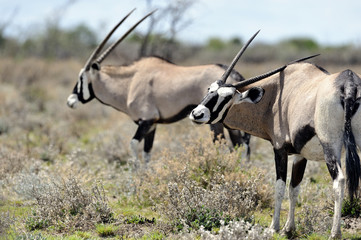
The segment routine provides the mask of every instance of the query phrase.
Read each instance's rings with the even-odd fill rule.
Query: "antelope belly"
[[[307,142],[301,150],[301,155],[307,159],[309,160],[320,161],[324,160],[324,154],[323,149],[318,138],[315,135],[312,139]]]

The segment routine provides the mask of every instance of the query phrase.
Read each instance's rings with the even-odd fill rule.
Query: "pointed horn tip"
[[[96,62],[99,64],[103,61],[110,52],[123,40],[142,22],[145,20],[151,15],[159,9],[156,9],[150,12],[142,18],[134,25],[114,43],[110,46],[97,58]]]
[[[310,59],[318,56],[322,54],[319,53],[317,54],[316,54],[306,57],[299,59],[289,62],[286,66],[289,65],[296,63],[297,63],[308,60]]]
[[[118,27],[137,9],[135,8],[133,8],[117,25],[113,28],[103,40],[94,51],[89,58],[86,63],[84,67],[84,69],[88,70],[90,69],[90,65],[95,61],[93,61],[96,56],[97,56],[104,46],[105,44],[109,39]]]
[[[133,13],[136,9],[137,8],[133,8],[127,15],[129,15]]]
[[[257,35],[260,31],[260,29],[255,33],[253,34],[251,38],[247,41],[239,51],[228,68],[224,73],[221,78],[221,80],[224,84],[225,83],[228,77],[232,71],[239,59],[243,54],[247,48]]]
[[[158,11],[158,9],[154,9],[154,10],[150,12],[146,15],[145,16],[144,18],[146,18],[153,14],[157,11]]]

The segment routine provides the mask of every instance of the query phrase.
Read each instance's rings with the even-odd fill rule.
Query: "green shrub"
[[[357,218],[361,216],[361,198],[356,198],[352,201],[349,199],[345,199],[343,203],[342,210],[342,216],[354,217]]]
[[[37,216],[36,212],[34,212],[29,216],[28,216],[25,223],[26,227],[29,231],[40,230],[38,229],[43,229],[49,226],[49,220],[42,218],[44,217],[38,216]]]
[[[231,221],[231,217],[223,214],[223,213],[216,209],[210,209],[206,208],[202,205],[201,207],[197,209],[193,208],[189,210],[188,214],[186,216],[184,223],[188,226],[193,229],[198,230],[203,226],[204,229],[210,231],[221,227],[221,222],[223,221],[226,226]],[[179,223],[175,225],[177,226],[178,230],[183,230],[184,226],[184,224],[180,222]]]
[[[261,240],[278,239],[282,238],[273,238],[274,230],[268,228],[264,228],[258,224],[250,223],[246,221],[241,220],[239,221],[231,221],[228,225],[222,224],[220,228],[216,233],[208,231],[202,228],[200,231],[201,239],[226,239],[230,240],[237,239],[243,239],[256,240],[263,239]]]
[[[37,233],[35,234],[30,233],[28,234],[21,235],[16,237],[16,240],[47,240],[48,238],[44,236],[40,233]]]
[[[99,236],[104,237],[108,237],[115,236],[116,228],[115,226],[111,225],[100,224],[96,226],[96,232],[97,232]]]

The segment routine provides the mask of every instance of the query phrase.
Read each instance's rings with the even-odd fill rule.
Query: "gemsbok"
[[[67,105],[74,109],[79,102],[84,104],[95,98],[102,103],[126,114],[138,125],[136,132],[131,141],[130,148],[137,168],[138,162],[138,145],[144,138],[143,158],[147,164],[150,159],[150,154],[153,144],[157,124],[173,123],[186,117],[190,112],[201,100],[209,84],[219,78],[227,67],[220,64],[184,67],[176,65],[157,57],[149,57],[143,58],[127,66],[100,66],[102,62],[116,46],[144,20],[154,12],[148,14],[140,20],[120,38],[112,44],[100,55],[101,50],[114,32],[134,10],[133,10],[120,21],[108,34],[91,55],[84,67],[80,71],[78,80],[71,95],[67,98]],[[229,130],[229,136],[234,146],[244,144],[247,151],[247,158],[249,158],[249,135],[236,130]],[[223,125],[219,123],[211,126],[215,137],[224,136]],[[230,82],[234,83],[245,79],[237,72],[232,70]]]
[[[360,161],[357,151],[361,146],[361,111],[359,107],[361,96],[361,79],[357,74],[350,70],[332,74],[321,68],[309,63],[295,63],[285,65],[278,74],[255,78],[251,81],[245,81],[231,85],[225,83],[227,76],[226,72],[220,80],[211,84],[205,97],[189,116],[192,121],[199,124],[213,124],[219,122],[230,128],[244,131],[271,142],[274,150],[276,173],[275,196],[275,208],[271,228],[279,232],[280,227],[280,213],[282,200],[284,196],[286,184],[288,155],[295,155],[289,187],[289,213],[283,231],[289,234],[295,230],[294,211],[307,160],[325,161],[333,182],[334,195],[335,199],[333,223],[330,238],[341,238],[341,210],[344,193],[345,182],[347,183],[349,196],[352,200],[357,194],[361,174]],[[344,149],[346,153],[346,180],[341,167],[341,155]],[[259,78],[264,80],[258,82]],[[230,67],[234,66],[233,62]]]

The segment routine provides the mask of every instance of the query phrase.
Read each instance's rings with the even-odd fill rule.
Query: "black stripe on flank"
[[[297,132],[293,141],[293,146],[296,152],[296,153],[300,153],[302,149],[306,144],[309,141],[315,136],[315,129],[309,125],[306,125],[303,127]]]
[[[160,119],[155,123],[171,123],[176,122],[182,119],[183,119],[188,116],[195,107],[197,107],[197,105],[188,105],[177,114],[176,115],[166,119]]]

